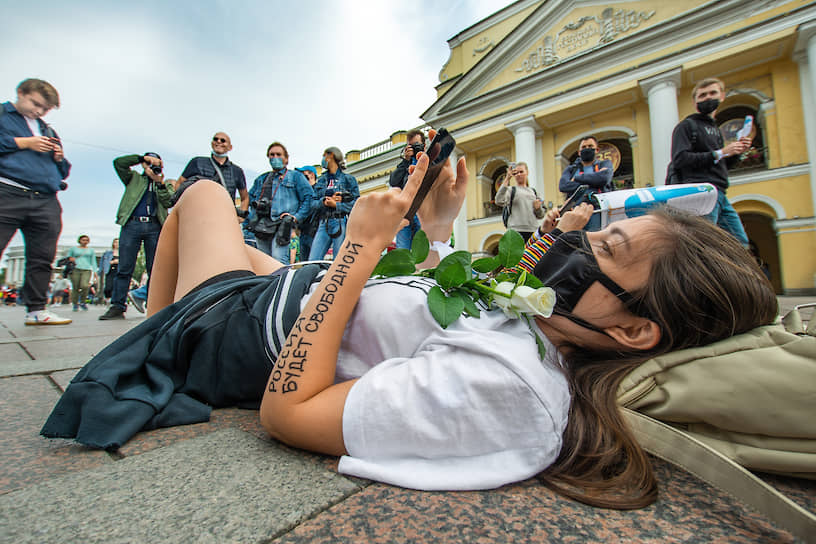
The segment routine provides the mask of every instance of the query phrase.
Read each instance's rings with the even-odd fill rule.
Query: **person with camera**
[[[510,163],[503,181],[495,196],[496,204],[510,210],[507,220],[506,227],[520,233],[526,242],[538,226],[538,220],[543,218],[546,212],[536,192],[528,183],[528,165],[524,162]],[[509,185],[514,180],[513,187]]]
[[[126,303],[131,278],[133,274],[140,247],[144,245],[146,272],[150,274],[161,228],[167,216],[174,192],[172,184],[164,182],[163,165],[161,158],[157,153],[150,152],[143,155],[128,155],[116,158],[113,162],[114,169],[125,186],[125,190],[118,209],[116,222],[121,226],[119,238],[119,263],[112,290],[111,304],[106,313],[100,316],[100,320],[125,319]],[[141,164],[143,173],[134,172],[131,168]]]
[[[407,143],[403,151],[402,159],[390,175],[389,186],[403,189],[409,176],[409,167],[416,164],[418,154],[425,150],[425,136],[423,132],[414,128],[406,133]],[[422,228],[417,215],[414,215],[409,224],[399,231],[396,236],[396,247],[401,248],[410,249],[414,235]]]
[[[579,143],[578,158],[564,170],[559,181],[559,189],[567,199],[581,186],[586,185],[588,190],[582,201],[587,202],[592,193],[613,192],[616,188],[612,179],[614,167],[611,161],[597,158],[597,153],[599,148],[597,138],[591,135],[581,138]],[[600,229],[600,215],[594,214],[585,228],[585,230],[595,231]]]
[[[249,192],[250,213],[249,218],[243,225],[249,236],[245,235],[245,240],[254,235],[255,245],[259,250],[285,264],[290,264],[290,254],[289,247],[292,229],[306,220],[310,212],[314,193],[306,178],[300,171],[287,169],[289,157],[287,148],[281,142],[274,142],[267,148],[267,156],[272,170],[261,175],[256,178]]]
[[[324,171],[313,187],[314,191],[314,197],[312,208],[319,218],[318,228],[311,249],[309,260],[323,260],[330,247],[332,248],[332,259],[337,255],[345,236],[345,230],[348,215],[360,195],[356,178],[344,172],[345,167],[344,156],[339,148],[332,146],[324,151],[321,165]]]
[[[31,78],[23,81],[17,86],[17,101],[0,104],[0,256],[18,229],[22,231],[25,244],[25,279],[20,296],[27,309],[25,325],[61,325],[71,323],[71,319],[61,317],[46,309],[48,287],[59,236],[62,228],[61,216],[62,210],[56,194],[67,187],[63,180],[68,177],[72,165],[65,159],[60,138],[42,119],[52,109],[59,106],[58,91],[46,81]]]

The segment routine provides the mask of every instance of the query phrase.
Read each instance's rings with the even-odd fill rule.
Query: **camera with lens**
[[[258,216],[269,216],[271,209],[271,202],[266,196],[255,201],[250,202],[250,206],[254,208]]]
[[[161,165],[157,165],[153,164],[150,167],[154,174],[159,175],[161,174],[163,169]]]
[[[341,199],[339,202],[345,203],[350,202],[354,199],[351,193],[347,191],[337,191],[332,188],[328,188],[330,189],[326,189],[325,194],[326,197],[333,197],[336,195],[340,195]]]
[[[417,157],[417,155],[425,150],[424,145],[424,144],[420,142],[416,142],[409,145],[413,151],[415,157]]]

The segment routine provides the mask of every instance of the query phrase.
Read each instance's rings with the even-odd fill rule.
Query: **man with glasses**
[[[210,157],[194,157],[187,165],[175,185],[178,190],[185,181],[190,182],[200,179],[207,179],[212,180],[223,185],[234,201],[236,190],[240,198],[240,211],[238,215],[240,223],[245,218],[249,207],[249,199],[244,172],[240,167],[229,160],[228,154],[232,149],[230,137],[225,132],[217,132],[213,137],[211,144],[212,150]]]

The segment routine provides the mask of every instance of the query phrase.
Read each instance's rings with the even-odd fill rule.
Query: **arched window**
[[[747,115],[751,115],[754,119],[751,133],[752,141],[751,148],[739,156],[739,160],[735,162],[729,161],[729,171],[733,172],[767,168],[767,149],[764,139],[764,134],[761,121],[758,117],[757,110],[752,107],[744,105],[734,105],[719,112],[715,117],[716,122],[720,129],[726,146],[737,139],[737,132],[742,128]]]

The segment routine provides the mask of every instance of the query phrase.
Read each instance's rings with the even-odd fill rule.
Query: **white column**
[[[515,158],[517,162],[526,162],[528,166],[528,170],[529,174],[528,178],[530,186],[535,187],[536,191],[541,195],[543,190],[542,180],[538,179],[537,163],[536,132],[540,131],[540,127],[536,122],[533,115],[525,118],[508,123],[504,126],[513,133],[515,145]]]
[[[453,229],[454,245],[454,249],[468,251],[468,246],[469,242],[468,237],[467,212],[467,196],[454,223]],[[451,153],[451,160],[455,171],[456,165],[459,159],[464,153],[461,149],[457,148]]]
[[[679,120],[677,104],[677,90],[681,84],[681,68],[676,69],[648,78],[639,82],[642,91],[648,100],[651,135],[651,145],[653,170],[652,174],[654,185],[659,186],[664,184],[667,167],[671,159],[671,142],[672,132]]]
[[[541,131],[537,131],[535,141],[535,155],[536,157],[534,170],[538,173],[539,178],[536,178],[531,184],[536,190],[540,199],[545,203],[547,200],[545,192],[545,186],[543,178],[544,165],[543,160]]]
[[[816,23],[812,22],[800,26],[794,52],[793,59],[798,63],[800,74],[800,89],[802,100],[807,151],[810,169],[810,181],[811,197],[814,214],[816,216],[816,105],[813,94],[816,90]]]
[[[13,283],[20,285],[22,279],[22,271],[24,259],[20,258],[15,258],[13,262],[13,274],[12,272]]]

